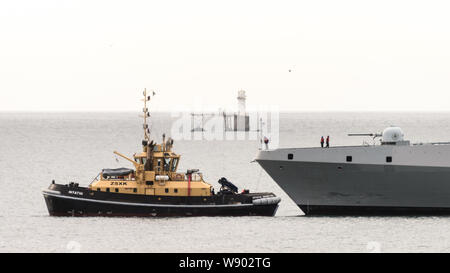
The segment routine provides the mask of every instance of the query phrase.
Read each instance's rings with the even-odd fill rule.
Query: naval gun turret
[[[403,141],[404,138],[404,134],[401,128],[400,127],[396,127],[392,126],[384,129],[382,133],[382,143],[395,143],[399,141]]]
[[[381,145],[409,145],[410,141],[404,140],[404,134],[403,130],[399,127],[395,126],[391,126],[386,128],[385,128],[382,133],[356,133],[348,134],[348,136],[370,136],[374,139],[381,137]]]

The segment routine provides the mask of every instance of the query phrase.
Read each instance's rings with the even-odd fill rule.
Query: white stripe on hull
[[[216,205],[184,205],[162,204],[139,203],[126,202],[114,201],[101,200],[82,198],[62,195],[58,194],[54,194],[46,192],[43,192],[44,195],[65,199],[69,199],[88,202],[101,203],[111,204],[118,205],[135,206],[156,207],[166,207],[189,208],[200,208],[223,207],[244,207],[253,206],[253,204],[238,204]]]

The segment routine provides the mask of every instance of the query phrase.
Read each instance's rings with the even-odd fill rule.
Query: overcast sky
[[[100,110],[136,110],[141,106],[139,100],[143,87],[156,90],[154,109],[159,110],[189,107],[199,103],[221,107],[236,105],[236,94],[239,89],[247,90],[249,105],[276,105],[282,110],[312,111],[353,110],[450,110],[450,5],[449,1],[263,1],[228,0],[222,1],[205,0],[173,1],[169,0],[149,1],[111,1],[16,0],[0,1],[0,111],[33,110]]]

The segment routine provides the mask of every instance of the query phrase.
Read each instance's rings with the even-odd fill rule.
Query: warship
[[[150,139],[150,129],[147,122],[150,117],[150,113],[147,104],[153,96],[143,91],[143,120],[144,138],[142,142],[143,151],[135,154],[132,159],[116,151],[113,152],[133,164],[134,168],[103,169],[95,179],[86,187],[82,187],[78,183],[58,184],[53,180],[49,187],[42,191],[50,216],[129,216],[152,217],[185,216],[273,216],[276,212],[280,198],[269,192],[257,193],[251,193],[247,189],[238,194],[238,188],[224,177],[218,181],[221,186],[220,190],[216,193],[213,186],[204,181],[202,174],[196,169],[190,169],[184,172],[179,172],[180,155],[173,151],[174,139],[162,137],[162,143],[157,143]]]
[[[316,147],[306,148],[283,148],[271,150],[261,150],[256,159],[265,171],[270,175],[301,209],[307,215],[435,215],[450,214],[450,142],[417,143],[413,144],[404,139],[404,131],[398,127],[392,126],[387,128],[381,133],[348,134],[351,136],[372,136],[374,140],[381,137],[380,143],[366,144],[358,146],[340,146],[325,148]]]

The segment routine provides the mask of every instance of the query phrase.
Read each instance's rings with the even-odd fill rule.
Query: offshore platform
[[[224,131],[250,131],[250,121],[248,113],[246,111],[246,94],[245,90],[239,90],[237,98],[238,104],[237,112],[228,112],[225,110],[220,111],[223,118]],[[214,114],[208,113],[197,113],[191,112],[191,119],[192,131],[204,131],[204,127],[205,119]],[[195,122],[197,118],[201,118],[201,124],[199,125],[195,126]]]

